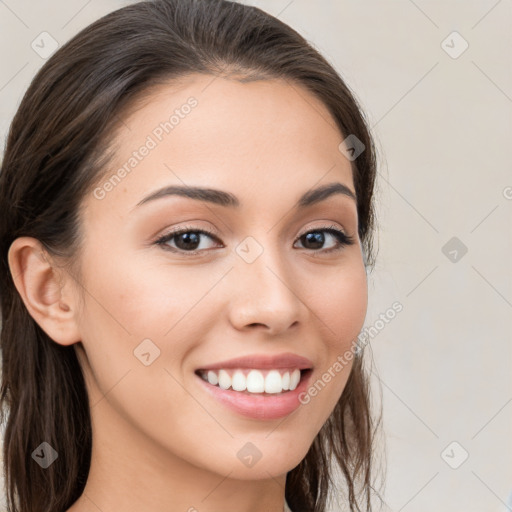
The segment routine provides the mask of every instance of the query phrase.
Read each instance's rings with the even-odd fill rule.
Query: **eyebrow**
[[[237,197],[231,193],[217,189],[199,187],[195,186],[181,186],[173,185],[164,187],[150,194],[141,200],[136,206],[137,207],[148,202],[164,197],[173,196],[180,196],[211,203],[226,207],[239,208],[241,203]],[[340,194],[350,198],[357,203],[357,199],[354,193],[344,184],[338,182],[334,182],[308,191],[300,197],[295,206],[298,210],[311,206],[324,200],[336,194]]]

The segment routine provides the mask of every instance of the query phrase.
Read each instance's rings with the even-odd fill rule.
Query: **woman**
[[[367,271],[373,264],[375,153],[364,117],[349,89],[331,66],[296,31],[259,9],[222,0],[160,0],[136,3],[107,15],[78,34],[50,58],[33,80],[12,122],[0,175],[1,307],[2,403],[7,420],[3,448],[9,512],[146,510],[151,511],[325,511],[328,495],[340,490],[349,510],[370,510],[375,429],[361,344],[357,343],[367,310]]]

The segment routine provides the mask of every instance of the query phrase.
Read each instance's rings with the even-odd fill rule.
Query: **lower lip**
[[[299,395],[306,390],[313,370],[308,370],[301,378],[300,382],[295,390],[273,395],[253,394],[248,394],[230,389],[225,390],[217,386],[212,385],[201,377],[196,375],[208,393],[209,393],[220,402],[232,410],[244,416],[260,420],[270,420],[282,418],[290,414],[300,406]]]

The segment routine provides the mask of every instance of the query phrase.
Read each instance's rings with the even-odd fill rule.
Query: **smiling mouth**
[[[195,374],[213,386],[226,390],[252,395],[260,395],[264,396],[269,395],[284,394],[296,389],[302,379],[312,371],[311,369],[285,368],[265,369],[234,368],[224,369],[196,370]]]

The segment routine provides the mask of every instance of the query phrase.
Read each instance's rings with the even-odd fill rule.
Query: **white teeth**
[[[218,383],[218,378],[217,374],[213,371],[208,371],[207,376],[208,382],[213,385],[217,385]]]
[[[252,370],[248,373],[246,381],[247,387],[247,391],[254,393],[260,393],[264,392],[264,386],[265,380],[262,373],[257,370]]]
[[[235,391],[254,393],[260,393],[277,394],[287,390],[294,391],[300,382],[301,372],[299,369],[295,369],[291,372],[287,371],[283,373],[276,369],[266,371],[266,376],[262,371],[254,369],[248,370],[237,369],[228,371],[224,369],[218,370],[209,370],[200,374],[203,379],[208,381],[212,385],[217,385],[222,389],[226,390],[231,388]]]
[[[282,389],[285,390],[289,390],[290,388],[290,374],[291,373],[287,372],[282,376]]]
[[[240,371],[236,371],[232,378],[232,389],[236,391],[244,391],[247,387],[245,375]]]
[[[297,369],[293,371],[290,377],[290,390],[295,390],[300,380],[300,370]]]
[[[220,370],[218,380],[219,380],[218,385],[223,389],[229,389],[231,386],[231,378],[228,373],[224,370]]]
[[[277,370],[271,370],[265,378],[265,383],[264,388],[266,393],[278,393],[282,392],[282,378],[280,374]]]

